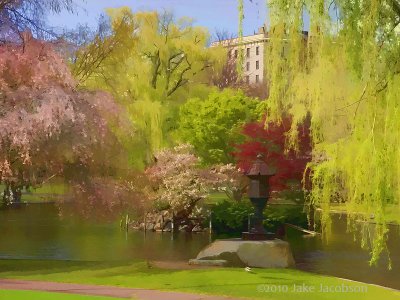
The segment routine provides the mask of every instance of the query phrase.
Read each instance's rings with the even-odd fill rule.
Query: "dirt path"
[[[236,298],[230,298],[218,296],[199,295],[187,293],[174,292],[170,292],[154,290],[134,288],[126,288],[109,286],[87,285],[63,283],[32,281],[9,279],[0,279],[0,289],[19,290],[30,290],[79,294],[84,295],[107,296],[119,298],[130,298],[144,300],[233,300]]]

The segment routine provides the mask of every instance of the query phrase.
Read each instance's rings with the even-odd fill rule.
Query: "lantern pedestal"
[[[246,232],[242,232],[242,238],[243,240],[252,241],[259,241],[268,240],[272,240],[276,238],[276,234],[268,232],[262,233]]]
[[[264,218],[263,213],[267,203],[267,198],[264,197],[256,198],[251,197],[250,200],[255,210],[254,221],[251,227],[250,232],[242,232],[242,240],[251,240],[255,241],[270,240],[274,239],[276,237],[274,233],[269,233],[264,229],[263,222]]]
[[[275,238],[274,234],[266,232],[263,225],[263,212],[266,206],[269,195],[269,178],[276,173],[265,163],[261,154],[258,154],[257,158],[246,175],[250,180],[249,184],[248,193],[249,198],[254,208],[254,217],[252,226],[249,226],[249,232],[243,232],[242,236],[243,240],[259,241],[266,240],[270,240]]]

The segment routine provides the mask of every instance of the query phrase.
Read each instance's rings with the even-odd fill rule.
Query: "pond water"
[[[388,258],[386,254],[382,255],[377,266],[369,266],[370,252],[362,249],[359,241],[354,242],[354,237],[352,233],[347,233],[346,217],[338,215],[333,215],[332,230],[332,235],[328,243],[323,242],[320,237],[310,237],[306,238],[292,235],[288,237],[295,259],[297,268],[311,272],[340,277],[390,287],[400,290],[400,233],[398,225],[390,227],[388,246],[392,263],[392,269],[388,271]]]
[[[60,220],[57,209],[53,204],[35,204],[15,209],[0,211],[0,258],[31,259],[48,259],[94,261],[145,259],[154,260],[187,260],[196,256],[199,250],[209,243],[210,238],[208,234],[176,234],[173,239],[170,233],[162,233],[147,232],[145,236],[143,232],[121,230],[119,226],[114,224],[103,225],[75,222],[68,220]]]
[[[0,259],[48,259],[93,261],[147,259],[152,260],[185,261],[196,256],[199,251],[211,241],[208,233],[194,234],[178,233],[174,237],[169,233],[156,233],[150,232],[146,234],[136,231],[125,232],[115,225],[99,225],[76,223],[58,219],[57,210],[52,204],[35,204],[16,209],[0,211]],[[400,289],[400,233],[398,227],[393,226],[390,232],[389,245],[392,261],[392,270],[387,270],[387,258],[382,258],[377,267],[370,267],[368,263],[369,255],[367,251],[361,250],[358,243],[354,243],[352,234],[346,232],[346,218],[335,215],[333,219],[333,230],[330,242],[326,244],[318,237],[304,237],[294,232],[288,231],[288,238],[296,260],[296,267],[302,270],[383,285],[394,288]]]

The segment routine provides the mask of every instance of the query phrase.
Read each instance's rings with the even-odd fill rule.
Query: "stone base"
[[[221,266],[219,267],[227,266],[227,261],[225,260],[208,260],[194,259],[190,259],[189,261],[189,265],[207,266]]]
[[[246,241],[239,239],[232,239],[228,240],[217,240],[208,246],[199,253],[196,259],[199,260],[227,260],[227,266],[239,267],[243,267],[247,266],[251,267],[268,268],[285,268],[294,266],[294,259],[288,243],[279,239],[263,241]]]
[[[242,232],[242,238],[243,240],[254,241],[273,240],[276,238],[276,234],[267,232],[263,233],[246,232]]]

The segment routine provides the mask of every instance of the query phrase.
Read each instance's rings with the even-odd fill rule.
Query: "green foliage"
[[[250,214],[254,213],[254,209],[249,201],[234,202],[226,200],[218,203],[212,207],[212,221],[213,231],[214,231],[220,234],[223,233],[239,233],[247,230],[248,218]]]
[[[72,66],[74,73],[83,85],[92,88],[99,88],[109,91],[121,103],[126,107],[134,128],[132,136],[121,136],[125,144],[131,151],[132,161],[142,167],[152,159],[152,155],[158,150],[172,143],[170,133],[176,126],[176,116],[178,108],[189,97],[202,96],[206,90],[204,83],[208,82],[210,74],[218,71],[226,59],[226,51],[220,47],[207,48],[209,34],[205,28],[192,26],[192,21],[187,18],[176,20],[170,13],[144,12],[133,13],[128,7],[107,10],[110,23],[110,33],[104,36],[99,34],[90,44],[83,47],[78,51],[76,62]]]
[[[254,213],[254,208],[248,199],[240,202],[234,202],[226,200],[219,202],[212,207],[212,213],[213,231],[219,234],[237,234],[248,230],[248,216]],[[264,212],[264,227],[270,232],[276,232],[279,226],[283,225],[284,223],[288,223],[302,227],[307,229],[307,217],[302,205],[268,205]]]
[[[241,134],[240,130],[243,124],[256,118],[256,108],[259,101],[245,96],[244,92],[226,89],[225,90],[212,92],[206,99],[197,98],[189,99],[180,109],[178,134],[184,141],[192,144],[204,163],[208,164],[232,162],[233,158],[230,154],[233,150],[233,145],[242,142],[244,138]]]
[[[270,44],[268,65],[270,85],[270,97],[265,106],[269,116],[279,121],[282,114],[289,113],[294,121],[288,135],[288,147],[296,149],[298,125],[310,115],[313,147],[313,160],[308,166],[312,182],[309,204],[322,208],[322,234],[328,241],[331,223],[329,210],[332,202],[345,202],[349,228],[361,232],[361,245],[371,249],[371,263],[376,263],[381,253],[387,250],[386,244],[388,228],[386,215],[389,207],[398,206],[397,222],[400,215],[400,155],[399,144],[400,132],[399,111],[400,87],[399,65],[400,43],[399,27],[400,19],[400,4],[397,0],[391,1],[372,0],[360,1],[333,0],[301,1],[272,0],[268,2],[271,18]],[[310,13],[310,30],[308,40],[301,37],[303,9]],[[369,224],[372,216],[375,225]]]
[[[287,223],[299,226],[303,228],[307,228],[308,223],[306,214],[304,211],[304,207],[300,205],[268,205],[264,212],[264,216],[265,218],[264,222],[264,226],[268,231],[272,232],[276,232],[279,226],[284,225],[282,224]]]

